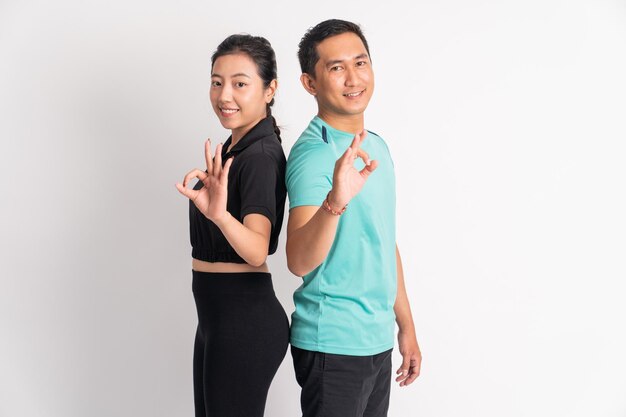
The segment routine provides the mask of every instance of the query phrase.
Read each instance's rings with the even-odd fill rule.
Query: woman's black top
[[[224,164],[229,157],[234,156],[228,178],[228,189],[227,210],[231,215],[242,223],[245,216],[252,213],[256,213],[266,216],[272,224],[269,243],[268,254],[272,254],[276,251],[284,214],[286,195],[285,177],[286,159],[281,145],[274,130],[272,117],[267,117],[256,125],[227,152],[233,137],[228,138],[222,149],[222,163]],[[190,236],[192,248],[192,257],[203,261],[214,262],[247,263],[234,250],[218,227],[198,210],[194,203],[190,200],[189,212],[190,218]],[[193,189],[198,190],[204,185],[199,180]]]

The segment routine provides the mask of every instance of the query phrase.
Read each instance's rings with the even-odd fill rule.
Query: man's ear
[[[302,73],[300,79],[301,82],[306,91],[310,94],[314,96],[316,96],[317,92],[316,91],[315,81],[310,75],[306,73]]]

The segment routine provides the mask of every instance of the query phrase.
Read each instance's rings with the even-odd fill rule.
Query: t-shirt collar
[[[222,158],[228,155],[240,153],[242,151],[257,140],[274,134],[273,121],[271,117],[267,117],[261,120],[240,139],[233,147],[230,151],[226,151],[232,142],[232,134],[224,144],[222,150]]]

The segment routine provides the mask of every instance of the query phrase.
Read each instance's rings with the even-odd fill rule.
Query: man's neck
[[[344,115],[330,114],[319,108],[317,117],[319,117],[332,127],[338,130],[354,134],[359,133],[364,129],[364,115],[363,113],[355,115]]]

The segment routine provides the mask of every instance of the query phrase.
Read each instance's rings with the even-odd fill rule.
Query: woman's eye
[[[218,81],[212,81],[211,84],[212,87],[217,87],[221,86],[221,83]]]
[[[245,86],[247,84],[243,82],[237,82],[236,85],[239,88],[241,88]]]

